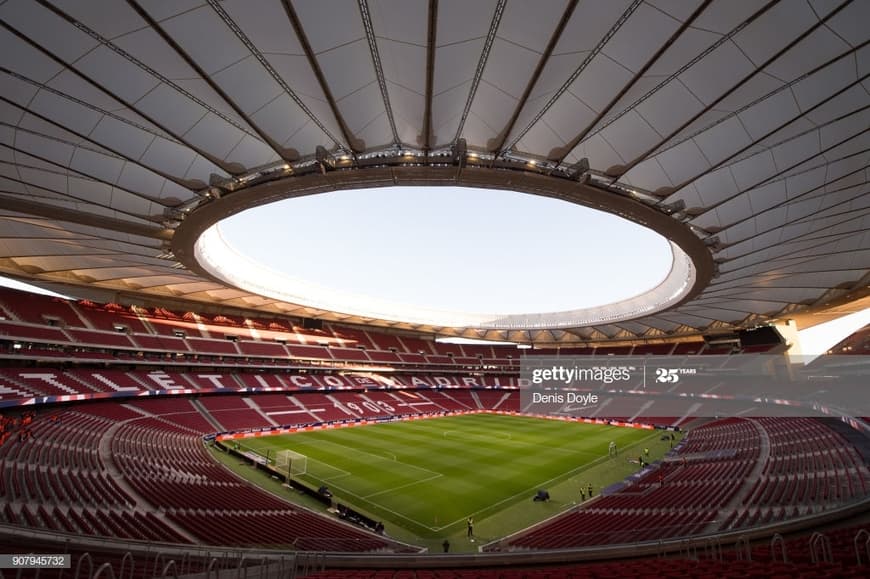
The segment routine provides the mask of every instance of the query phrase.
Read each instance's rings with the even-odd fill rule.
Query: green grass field
[[[602,488],[625,477],[639,467],[627,461],[649,446],[653,458],[660,458],[668,446],[658,440],[660,433],[635,429],[503,415],[476,414],[248,439],[243,445],[265,455],[289,448],[307,456],[307,474],[298,478],[314,486],[328,485],[337,500],[386,523],[389,535],[411,542],[435,545],[447,536],[460,551],[465,540],[465,518],[474,517],[477,543],[499,538],[559,512],[580,501],[580,488],[592,483],[597,495]],[[548,503],[534,503],[531,499],[538,488],[548,489],[553,499]],[[615,441],[620,451],[618,458],[607,458],[608,442]]]

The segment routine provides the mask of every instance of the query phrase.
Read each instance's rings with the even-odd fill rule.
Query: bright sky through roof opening
[[[22,282],[12,278],[0,277],[0,286],[7,287],[13,289],[34,293],[54,297],[58,297],[66,299],[75,299],[70,297],[35,285],[24,282]]]
[[[245,256],[296,279],[358,295],[373,296],[403,304],[449,311],[506,313],[552,312],[603,305],[631,297],[657,286],[671,270],[672,254],[667,240],[655,232],[618,217],[559,200],[508,191],[445,187],[395,187],[335,192],[292,199],[249,210],[221,222],[220,231],[228,243]]]
[[[799,331],[800,345],[804,363],[809,363],[816,357],[822,355],[838,343],[858,330],[870,323],[870,308],[868,308],[825,323],[821,324]]]

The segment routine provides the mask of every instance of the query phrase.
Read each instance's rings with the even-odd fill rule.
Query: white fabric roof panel
[[[745,55],[753,62],[755,66],[760,66],[818,22],[819,17],[811,6],[803,0],[785,0],[775,4],[757,19],[751,22],[736,35],[734,41]],[[819,12],[824,12],[823,7],[818,7]],[[831,5],[824,7],[830,9]]]
[[[222,70],[249,57],[250,53],[244,45],[221,20],[218,14],[206,4],[196,9],[183,12],[173,17],[161,21],[160,25],[175,39],[180,43],[185,50],[200,66],[207,74],[213,77]],[[144,8],[150,12],[155,3],[143,3]]]
[[[120,290],[250,304],[291,312],[297,306],[265,300],[180,269],[166,250],[175,208],[197,200],[211,180],[285,160],[310,159],[319,145],[338,153],[447,146],[464,137],[471,151],[573,164],[585,156],[596,176],[660,196],[665,203],[684,200],[688,213],[675,215],[708,239],[720,273],[698,297],[674,310],[624,323],[564,332],[526,332],[544,339],[658,334],[716,327],[801,308],[864,279],[870,269],[868,164],[870,160],[870,4],[861,0],[679,1],[664,0],[570,1],[440,0],[433,14],[423,0],[336,0],[332,2],[213,0],[174,2],[95,0],[10,0],[0,5],[0,261],[4,272],[37,280],[75,280]]]
[[[446,0],[438,4],[435,44],[438,56],[435,60],[433,71],[432,119],[433,145],[441,145],[454,142],[470,92],[473,79],[481,57],[487,35],[499,2],[495,0],[482,0],[478,2],[466,2],[462,0]]]
[[[175,202],[188,195],[175,184],[142,168],[136,168],[122,159],[83,147],[73,147],[27,131],[18,131],[15,135],[14,144],[19,162],[32,166],[40,166],[50,171],[67,173],[62,168],[69,167],[72,175],[88,177],[109,183],[116,183],[121,198],[131,195],[137,195],[153,199],[167,198],[167,202]],[[26,154],[29,152],[40,155],[44,160]]]
[[[508,3],[499,23],[498,31],[494,40],[483,71],[482,80],[472,104],[471,112],[484,121],[490,130],[489,134],[475,140],[482,142],[497,137],[502,128],[508,123],[538,64],[554,29],[562,16],[566,2],[543,3],[527,2]]]
[[[647,2],[642,2],[631,15],[607,42],[603,48],[602,53],[622,66],[635,73],[641,70],[649,58],[680,25],[680,21],[656,8]],[[683,8],[692,8],[699,4],[699,0],[684,3]]]
[[[102,229],[72,223],[46,219],[30,218],[20,213],[2,210],[0,214],[4,217],[4,228],[3,233],[11,232],[10,236],[23,238],[68,240],[72,239],[85,240],[105,240],[116,246],[119,250],[127,252],[137,252],[131,245],[143,253],[150,255],[155,248],[159,248],[161,244],[158,240],[133,234]]]
[[[680,324],[666,320],[661,319],[656,317],[649,317],[644,319],[644,325],[645,325],[655,330],[660,330],[666,332],[670,332],[678,328]]]
[[[84,23],[89,27],[96,30],[104,37],[113,40],[142,29],[145,24],[126,3],[121,3],[110,0],[91,0],[87,2],[81,2],[77,0],[57,0],[52,4],[76,20]]]
[[[562,89],[570,89],[571,76],[580,74],[594,62],[592,53],[603,39],[604,35],[617,23],[622,15],[631,7],[639,4],[621,0],[612,2],[588,2],[580,9],[575,9],[558,39],[551,56],[545,63],[538,81],[532,89],[529,100],[519,116],[509,138],[514,139],[522,137],[522,133],[537,114],[544,110],[545,105]],[[598,75],[598,82],[588,84],[588,89],[594,91],[600,82],[613,82],[608,76]],[[593,103],[583,103],[587,107],[594,107]],[[620,74],[628,75],[627,71],[617,71]],[[563,93],[560,98],[566,98],[568,93]],[[560,122],[567,117],[558,116]],[[552,120],[542,119],[552,124]],[[575,98],[584,98],[575,94]]]
[[[26,0],[14,0],[0,5],[0,18],[50,53],[63,55],[62,59],[67,62],[74,62],[98,46],[98,42],[82,31],[72,26],[62,18],[38,3]]]
[[[422,131],[418,121],[424,116],[426,82],[426,64],[427,18],[419,3],[400,0],[377,0],[369,4],[372,23],[377,39],[377,44],[392,109],[394,113],[399,138],[405,143],[416,143]]]
[[[173,277],[167,276],[156,276],[145,278],[137,278],[137,283],[143,284],[143,287],[165,287],[173,293],[182,294],[196,293],[222,287],[218,284],[198,281],[193,281],[189,278],[185,278],[178,276]]]

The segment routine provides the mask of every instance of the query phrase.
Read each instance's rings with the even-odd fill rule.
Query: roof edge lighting
[[[296,308],[304,308],[307,315],[386,325],[399,322],[434,328],[504,329],[560,329],[616,323],[646,316],[673,308],[698,294],[712,279],[715,269],[709,249],[685,223],[657,207],[620,192],[598,187],[593,180],[583,181],[521,170],[466,166],[459,171],[449,163],[443,166],[423,163],[414,167],[359,167],[301,175],[297,173],[286,178],[257,184],[210,201],[191,212],[176,231],[172,244],[174,255],[188,268],[235,287],[274,299]],[[221,256],[233,254],[215,227],[223,219],[250,208],[289,198],[338,190],[384,187],[394,185],[480,187],[511,190],[559,199],[614,214],[656,231],[670,242],[673,258],[670,272],[659,285],[640,295],[618,302],[590,308],[562,311],[502,315],[433,310],[416,307],[403,309],[385,301],[371,298],[351,304],[310,285],[286,285],[286,279],[273,284],[263,283],[267,278],[277,282],[274,271],[251,269],[252,265],[235,260],[230,268]]]
[[[358,295],[296,279],[268,268],[242,255],[227,242],[220,231],[218,223],[208,228],[196,241],[194,249],[197,262],[210,274],[228,284],[262,296],[318,309],[371,318],[447,327],[463,327],[479,329],[552,328],[567,328],[623,321],[664,310],[679,302],[695,284],[695,269],[691,261],[678,245],[670,242],[673,259],[670,271],[662,282],[652,289],[632,298],[600,306],[563,311],[518,314],[478,313],[440,310],[402,304],[374,297]]]

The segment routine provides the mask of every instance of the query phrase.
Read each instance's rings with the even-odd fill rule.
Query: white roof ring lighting
[[[573,328],[623,322],[673,308],[695,295],[710,281],[714,268],[708,248],[690,228],[661,207],[632,195],[629,191],[597,186],[588,179],[570,179],[532,170],[443,165],[421,164],[346,168],[340,170],[295,172],[285,166],[287,175],[263,182],[262,175],[235,181],[242,186],[214,190],[200,205],[185,212],[172,242],[174,256],[191,269],[233,287],[280,302],[303,306],[309,314],[331,319],[348,319],[381,325],[400,323],[432,328],[500,330]],[[452,186],[508,190],[545,196],[613,214],[657,233],[667,239],[671,255],[670,266],[656,285],[636,295],[610,303],[570,309],[514,313],[446,310],[385,299],[381,296],[359,294],[342,287],[327,287],[314,281],[294,277],[251,259],[232,246],[221,232],[220,223],[230,217],[255,207],[267,206],[286,199],[350,189],[396,186]],[[571,254],[571,248],[565,248],[566,260]],[[341,267],[337,256],[336,267]]]

